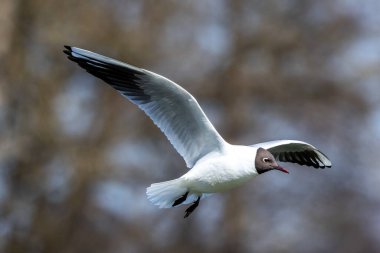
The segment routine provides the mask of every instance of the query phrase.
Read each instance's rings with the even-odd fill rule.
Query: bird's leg
[[[185,212],[186,212],[184,218],[186,218],[196,209],[199,204],[201,196],[200,195],[194,203],[193,201],[193,204],[188,208],[187,208]]]
[[[186,192],[186,193],[174,201],[173,205],[171,206],[174,207],[184,202],[187,198],[189,192]]]

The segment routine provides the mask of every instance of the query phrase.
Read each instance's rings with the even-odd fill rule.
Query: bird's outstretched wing
[[[128,64],[100,55],[96,53],[75,47],[65,46],[64,54],[67,54],[69,59],[75,62],[91,74],[103,80],[110,85],[135,104],[147,114],[166,136],[177,151],[184,159],[190,169],[198,159],[210,152],[215,151],[220,151],[225,142],[215,129],[193,96],[184,89],[175,83],[164,77],[144,69],[138,68]]]
[[[276,160],[283,162],[289,162],[296,163],[301,165],[312,166],[315,168],[323,168],[332,166],[331,162],[327,156],[313,146],[307,143],[295,140],[276,140],[278,141],[273,141],[255,144],[251,146],[257,147],[261,147],[267,150],[274,156]]]

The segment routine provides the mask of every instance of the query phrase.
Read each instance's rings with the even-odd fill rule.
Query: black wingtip
[[[72,54],[72,47],[67,45],[64,45],[65,50],[64,48],[63,53],[64,53],[69,56],[73,55]]]
[[[67,45],[64,45],[65,50],[64,48],[63,53],[64,53],[69,56],[72,55],[72,47]]]

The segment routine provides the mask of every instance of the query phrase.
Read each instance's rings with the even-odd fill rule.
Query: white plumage
[[[164,77],[147,70],[136,67],[80,48],[65,46],[65,52],[70,60],[75,62],[92,74],[109,84],[144,111],[162,131],[185,161],[187,166],[190,170],[180,178],[164,182],[152,184],[147,190],[148,199],[154,204],[160,207],[170,207],[193,203],[186,211],[185,218],[197,207],[201,198],[213,193],[228,190],[244,183],[257,175],[273,169],[288,172],[278,165],[274,159],[285,162],[291,162],[318,168],[331,167],[331,162],[323,153],[308,143],[292,140],[284,140],[261,143],[250,146],[231,145],[224,140],[215,129],[193,96],[180,86]]]

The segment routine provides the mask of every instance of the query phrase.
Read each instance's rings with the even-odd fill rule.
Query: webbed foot
[[[198,207],[200,200],[201,196],[200,195],[194,203],[193,201],[193,203],[190,207],[186,209],[184,218],[186,218]]]

